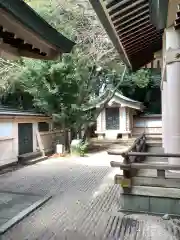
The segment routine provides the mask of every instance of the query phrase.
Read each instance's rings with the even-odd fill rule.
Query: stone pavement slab
[[[19,193],[20,192],[14,193],[16,192],[10,193],[12,192],[0,192],[0,235],[4,233],[6,231],[11,227],[16,224],[21,220],[48,200],[51,196],[47,196],[44,198],[41,196],[32,195]]]
[[[9,220],[19,213],[21,211],[28,207],[35,202],[40,199],[40,196],[33,196],[21,194],[11,193],[6,193],[0,192],[0,218],[1,224],[7,222],[5,221]]]
[[[4,191],[18,192],[26,195],[43,195],[50,194],[54,196],[45,204],[20,222],[2,236],[0,240],[55,240],[97,239],[104,239],[149,240],[159,240],[161,234],[164,240],[179,239],[175,237],[174,233],[178,227],[178,224],[170,226],[168,222],[159,222],[160,218],[148,216],[144,219],[140,216],[136,221],[132,221],[132,216],[127,216],[118,212],[120,199],[120,187],[113,184],[114,170],[110,168],[109,163],[113,158],[104,153],[95,156],[91,156],[87,158],[75,159],[70,159],[66,158],[60,159],[53,159],[31,166],[29,166],[14,172],[5,174],[0,176],[0,191]],[[151,234],[155,232],[158,232],[158,238]],[[138,230],[138,234],[136,234],[137,226],[140,226]],[[8,200],[13,196],[7,196]],[[168,238],[164,238],[164,234],[168,236]],[[136,229],[131,230],[133,225]]]

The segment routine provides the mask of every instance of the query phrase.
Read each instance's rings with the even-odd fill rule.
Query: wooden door
[[[119,130],[120,124],[119,126],[120,118],[119,120],[120,115],[119,112],[119,108],[117,107],[114,107],[110,108],[106,108],[106,130]]]
[[[19,145],[18,143],[19,147],[19,155],[21,155],[27,153],[33,152],[33,127],[32,123],[19,123],[18,126],[18,135]]]

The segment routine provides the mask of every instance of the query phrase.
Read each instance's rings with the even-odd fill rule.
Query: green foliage
[[[160,88],[161,74],[159,69],[152,69],[154,70],[148,69],[141,69],[135,73],[131,73],[126,74],[126,76],[122,84],[121,85],[119,90],[121,90],[124,95],[133,99],[136,100],[143,102],[146,107],[145,112],[150,113],[158,114],[161,113],[161,95]]]
[[[88,142],[82,143],[84,142],[80,142],[78,145],[74,146],[71,147],[71,150],[72,154],[79,155],[79,156],[84,157],[87,152],[88,146]]]
[[[136,86],[140,88],[144,88],[147,87],[150,81],[150,70],[146,69],[141,69],[139,70],[135,73],[132,74],[132,80]]]

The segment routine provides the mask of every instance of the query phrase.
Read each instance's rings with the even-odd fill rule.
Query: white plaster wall
[[[96,130],[100,132],[102,131],[102,126],[101,122],[102,114],[101,112],[97,118],[97,122],[96,120],[97,123],[96,126]]]
[[[121,106],[119,109],[119,129],[121,129],[121,120],[122,122],[121,115]]]
[[[16,157],[16,159],[19,154],[19,147],[18,132],[18,123],[14,121],[13,124],[13,130],[14,134],[13,132],[14,139],[13,144],[14,154]]]
[[[154,127],[158,127],[162,128],[162,120],[158,119],[136,119],[135,123],[134,121],[134,126],[136,127],[140,127],[144,128],[149,127],[153,128]]]
[[[0,158],[0,166],[15,162],[18,160],[19,151],[18,142],[18,123],[25,123],[25,122],[34,124],[33,125],[33,151],[37,151],[38,146],[37,141],[36,133],[38,130],[38,122],[35,120],[28,120],[22,119],[24,120],[7,119],[0,119],[0,153],[1,151]],[[53,144],[54,139],[49,141],[44,140],[49,147]],[[50,133],[50,135],[57,136],[58,136],[59,132],[57,133]]]
[[[16,127],[12,120],[7,122],[0,122],[0,160],[0,166],[8,164],[17,161],[17,154],[16,140],[15,136],[16,132]]]
[[[45,151],[50,151],[54,149],[55,147],[55,146],[57,139],[60,144],[64,144],[64,140],[62,131],[54,131],[50,132],[41,132],[40,135],[43,146]]]
[[[38,148],[37,136],[38,126],[38,122],[34,122],[32,123],[33,125],[33,152],[36,152]]]
[[[121,132],[125,132],[126,130],[126,108],[125,107],[121,107],[120,110],[120,130]]]
[[[103,131],[107,130],[106,129],[106,119],[105,114],[106,116],[106,112],[105,107],[102,112],[101,119],[102,132]]]
[[[147,133],[157,133],[162,134],[162,122],[161,117],[153,118],[155,117],[143,118],[139,117],[138,119],[138,117],[134,119],[133,134],[140,134],[144,132]]]

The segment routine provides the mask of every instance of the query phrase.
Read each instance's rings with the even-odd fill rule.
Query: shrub
[[[82,157],[84,157],[84,156],[87,151],[88,143],[85,143],[81,142],[75,146],[71,146],[71,153],[77,154],[78,155]]]

